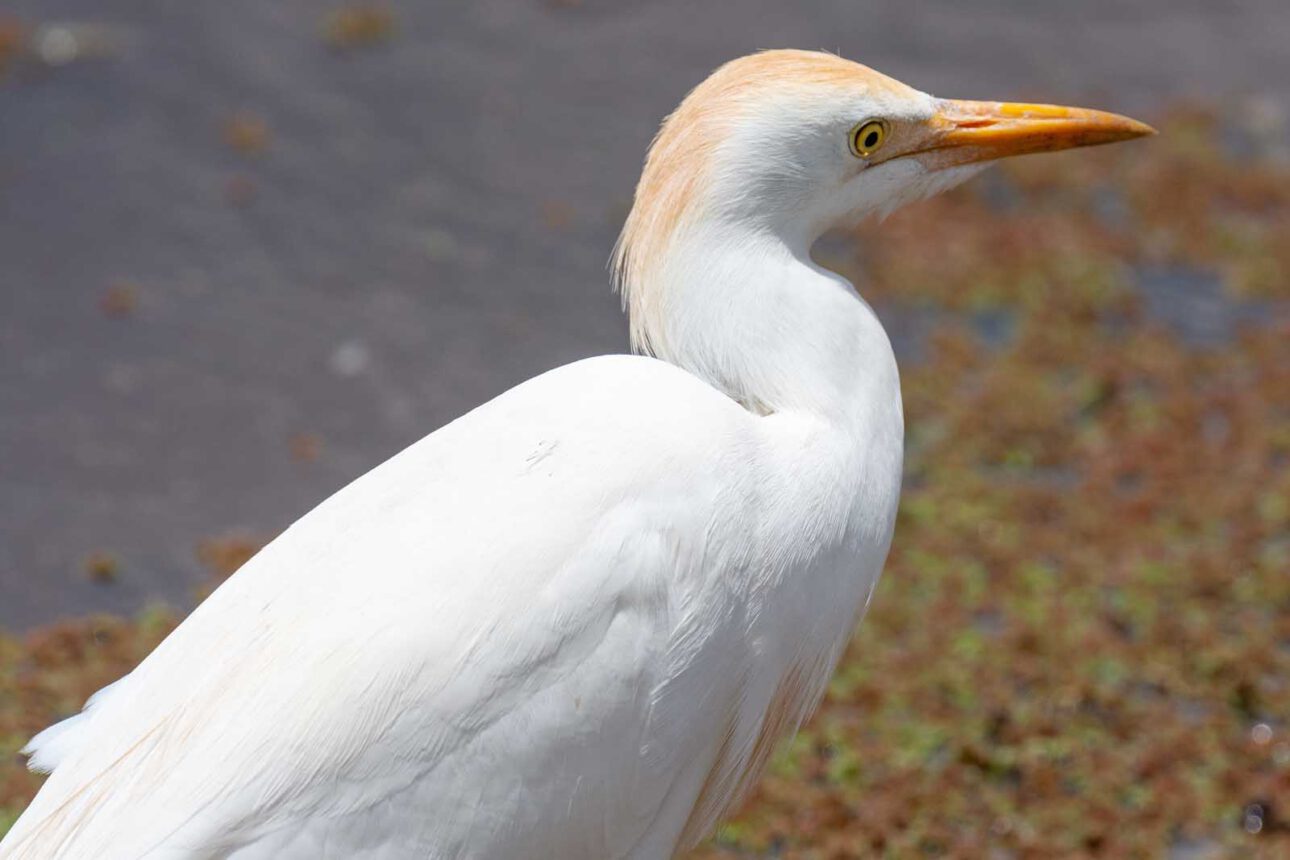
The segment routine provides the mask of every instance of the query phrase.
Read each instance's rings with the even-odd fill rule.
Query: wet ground
[[[0,11],[21,25],[0,83],[0,624],[16,628],[93,609],[129,610],[156,596],[185,604],[204,573],[194,548],[203,538],[228,533],[272,534],[356,475],[474,404],[541,370],[582,356],[624,349],[624,327],[603,268],[646,145],[660,117],[715,64],[758,47],[829,47],[944,95],[1069,100],[1146,113],[1182,99],[1239,100],[1247,113],[1273,117],[1290,107],[1290,6],[1280,0],[1251,2],[931,3],[725,3],[498,2],[389,4],[389,19],[335,21],[315,2],[99,3],[82,0],[21,0]],[[1229,322],[1259,310],[1232,305],[1203,273],[1150,269],[1138,274],[1148,308],[1199,340],[1227,337]],[[887,304],[903,353],[917,355],[920,322]],[[110,560],[111,584],[92,583],[84,561],[95,552]],[[983,334],[1006,337],[1007,320],[986,317]]]

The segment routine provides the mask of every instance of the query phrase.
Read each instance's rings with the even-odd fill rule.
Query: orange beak
[[[941,100],[939,109],[930,122],[930,135],[923,148],[919,150],[930,166],[940,168],[967,164],[1017,155],[1105,144],[1155,134],[1153,127],[1127,117],[1097,110],[1039,104]]]

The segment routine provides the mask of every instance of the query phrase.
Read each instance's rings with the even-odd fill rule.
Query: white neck
[[[662,262],[650,272],[659,282],[647,285],[664,298],[649,324],[660,330],[646,332],[656,356],[687,369],[755,412],[804,411],[844,426],[895,421],[897,432],[901,421],[898,372],[888,338],[872,311],[845,280],[815,265],[809,258],[810,239],[786,240],[774,231],[739,224],[708,222],[677,233]]]

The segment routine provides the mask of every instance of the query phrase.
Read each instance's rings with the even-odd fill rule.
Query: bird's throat
[[[634,320],[634,327],[643,325],[650,352],[695,374],[751,410],[763,415],[787,410],[806,410],[837,421],[852,421],[858,412],[870,412],[875,398],[894,400],[899,410],[899,386],[895,362],[888,339],[872,310],[845,280],[811,263],[806,249],[795,250],[775,235],[751,232],[742,236],[729,230],[694,231],[670,247],[668,257],[650,271],[654,282],[637,286],[653,293],[646,319]]]

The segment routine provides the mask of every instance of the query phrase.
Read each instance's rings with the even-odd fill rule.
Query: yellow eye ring
[[[868,158],[884,145],[888,134],[887,124],[881,120],[870,120],[861,123],[854,127],[849,138],[850,148],[853,155],[862,158]]]

